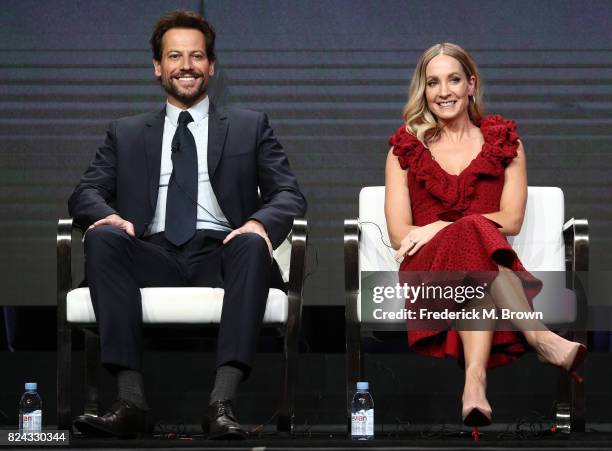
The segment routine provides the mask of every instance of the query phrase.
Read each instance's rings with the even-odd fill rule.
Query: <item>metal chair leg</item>
[[[568,381],[571,410],[571,427],[573,432],[585,432],[586,422],[586,399],[585,388],[586,380],[584,377],[581,382],[578,382],[572,378],[569,374],[564,374]],[[575,332],[573,335],[573,340],[586,345],[586,332]]]
[[[98,415],[98,374],[100,363],[99,338],[93,331],[85,330],[84,335],[85,367],[85,399],[84,414]]]
[[[57,419],[58,429],[63,430],[67,430],[71,428],[71,333],[70,327],[66,325],[59,330],[57,335],[58,339],[57,358]]]
[[[281,380],[281,405],[278,412],[277,423],[277,432],[290,435],[293,431],[294,419],[294,404],[297,366],[297,349],[291,349],[290,337],[286,333],[285,338],[283,357],[283,364]]]
[[[350,434],[351,426],[351,403],[353,395],[355,391],[356,383],[364,379],[364,373],[363,358],[361,346],[361,337],[360,324],[356,323],[348,324],[347,322],[346,327],[346,411],[347,433]]]
[[[282,398],[277,421],[277,432],[292,434],[294,422],[294,407],[297,378],[297,369],[299,353],[299,343],[301,319],[301,300],[289,292],[289,312],[285,334],[283,354],[283,373],[281,379],[281,394]]]

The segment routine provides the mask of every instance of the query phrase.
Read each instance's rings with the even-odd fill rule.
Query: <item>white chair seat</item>
[[[224,290],[220,288],[196,287],[161,287],[159,288],[141,288],[142,297],[143,323],[148,324],[220,324]],[[67,296],[67,322],[72,323],[95,323],[95,316],[88,287],[71,290]],[[288,316],[288,296],[280,289],[270,289],[263,321],[264,324],[285,324]]]
[[[224,290],[220,288],[200,287],[156,287],[142,289],[143,324],[220,324]],[[87,324],[96,322],[95,316],[88,287],[71,290],[67,296],[67,322],[72,323]],[[288,316],[288,296],[280,289],[270,289],[264,317],[263,324],[286,324]],[[284,282],[288,281],[291,247],[289,240],[285,240],[274,252],[274,258],[278,262]]]

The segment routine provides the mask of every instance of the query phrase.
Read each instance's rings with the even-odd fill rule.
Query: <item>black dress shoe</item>
[[[209,406],[209,433],[208,440],[245,440],[248,436],[247,432],[240,426],[233,412],[231,402],[232,401],[227,400],[223,401],[217,401]]]
[[[118,398],[112,406],[110,410],[102,416],[85,415],[81,415],[73,420],[74,427],[84,435],[92,437],[119,437],[123,438],[136,437],[139,433],[143,433],[147,431],[147,411],[140,409],[129,402]]]

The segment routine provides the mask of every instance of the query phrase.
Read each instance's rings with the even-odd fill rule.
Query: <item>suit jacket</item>
[[[304,216],[306,209],[306,201],[289,166],[288,159],[276,138],[265,114],[241,109],[217,110],[211,102],[209,111],[208,138],[208,169],[212,187],[223,212],[233,228],[238,228],[251,218],[263,224],[274,247],[278,246],[290,231],[294,218]],[[117,214],[134,224],[136,236],[142,236],[153,217],[158,196],[165,108],[161,112],[137,115],[116,120],[109,125],[105,140],[68,201],[70,215],[83,230],[94,222],[111,214]]]

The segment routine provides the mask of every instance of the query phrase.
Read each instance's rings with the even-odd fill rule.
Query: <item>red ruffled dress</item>
[[[458,175],[451,175],[444,171],[418,139],[402,127],[388,140],[402,168],[407,171],[407,181],[410,193],[413,224],[421,227],[441,219],[453,223],[442,230],[413,256],[405,256],[399,271],[442,271],[446,272],[467,271],[498,271],[498,263],[517,271],[523,282],[529,302],[541,290],[541,284],[526,271],[510,245],[495,223],[480,214],[498,211],[504,182],[505,168],[516,156],[519,143],[514,122],[495,115],[482,119],[480,129],[485,141],[480,154]],[[463,354],[461,340],[457,332],[449,327],[443,330],[408,330],[408,344],[416,352],[437,357],[453,356],[462,362]],[[495,331],[493,339],[493,346],[488,364],[489,368],[509,363],[525,352],[526,348],[522,335],[511,331]]]

